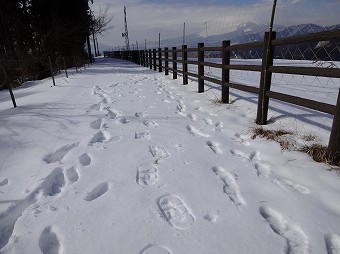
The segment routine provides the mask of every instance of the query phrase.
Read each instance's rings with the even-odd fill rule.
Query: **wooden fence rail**
[[[327,151],[327,158],[330,163],[336,165],[340,165],[340,88],[336,105],[319,102],[286,94],[271,91],[271,81],[273,73],[340,78],[340,68],[334,68],[275,66],[273,64],[275,47],[287,45],[340,39],[340,30],[332,30],[334,31],[321,32],[308,35],[276,39],[276,33],[272,32],[271,37],[267,31],[265,34],[263,42],[256,42],[234,45],[230,45],[230,41],[223,41],[221,47],[205,47],[203,43],[198,43],[197,48],[188,48],[184,44],[180,50],[173,46],[171,50],[158,48],[158,55],[156,55],[156,49],[150,50],[104,52],[104,56],[129,60],[146,67],[152,68],[156,71],[158,66],[159,72],[165,71],[166,76],[171,70],[173,74],[173,79],[177,79],[177,74],[181,72],[183,79],[183,85],[188,84],[188,76],[197,78],[198,82],[198,93],[204,92],[204,81],[208,81],[222,86],[221,93],[221,99],[223,103],[229,103],[229,88],[253,93],[258,95],[258,102],[256,123],[260,125],[267,124],[268,111],[270,98],[307,108],[334,115],[333,123]],[[230,65],[231,51],[250,49],[257,49],[262,47],[263,51],[261,65]],[[230,83],[230,70],[235,70],[260,72],[261,76],[259,87],[255,87],[242,84]],[[205,59],[206,52],[220,52],[222,64],[206,62]],[[221,79],[204,75],[204,67],[211,67],[221,69]],[[188,64],[197,66],[197,73],[192,73],[188,71]],[[192,53],[197,55],[197,61],[188,60],[188,53]],[[182,68],[178,70],[178,63],[182,63]],[[169,67],[169,63],[172,63],[172,68]]]

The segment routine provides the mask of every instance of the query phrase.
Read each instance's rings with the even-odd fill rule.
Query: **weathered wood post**
[[[221,98],[223,103],[229,103],[229,88],[228,84],[230,80],[230,69],[226,67],[229,65],[230,65],[230,50],[228,50],[228,48],[230,45],[230,41],[223,41],[222,44],[222,94]]]
[[[162,49],[160,48],[158,48],[158,58],[159,72],[162,72],[163,71],[162,64]]]
[[[153,49],[153,68],[155,72],[157,69],[157,60],[156,53],[156,49]]]
[[[153,50],[149,49],[149,61],[150,71],[152,68],[152,51]]]
[[[55,85],[55,81],[54,77],[52,64],[51,59],[52,58],[48,57],[50,68],[51,75],[53,83],[54,87]]]
[[[63,56],[63,63],[66,76],[66,78],[68,78],[68,74],[65,61],[65,59]]]
[[[173,79],[177,79],[177,51],[176,47],[172,47],[172,51],[173,65]]]
[[[168,47],[165,47],[165,75],[169,75],[169,54]]]
[[[5,84],[9,87],[8,88],[11,98],[14,108],[18,107],[17,106],[14,95],[12,90],[12,86],[10,82],[9,81],[7,73],[5,68],[3,65],[3,72],[5,80]]]
[[[188,76],[187,71],[188,73],[187,54],[188,56],[187,51],[187,45],[182,45],[182,60],[183,76],[183,85],[187,85],[188,83]]]
[[[271,32],[273,33],[265,32],[263,52],[262,65],[260,84],[260,88],[258,102],[257,116],[256,123],[260,125],[264,125],[267,124],[267,120],[269,103],[269,97],[266,95],[267,91],[270,91],[271,82],[272,74],[268,69],[273,65],[274,47],[272,46],[272,42],[276,37],[276,32]]]
[[[141,52],[142,62],[142,66],[145,67],[146,67],[146,63],[145,50],[142,50]]]
[[[327,159],[329,163],[335,165],[340,166],[340,89],[339,89],[337,102],[334,114],[334,116],[331,133],[329,140],[329,142],[327,152]]]
[[[200,93],[204,92],[204,78],[203,80],[204,74],[204,52],[202,48],[204,47],[204,43],[198,43],[198,53],[197,51],[198,57],[198,92]]]

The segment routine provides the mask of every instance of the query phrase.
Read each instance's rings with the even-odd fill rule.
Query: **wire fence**
[[[67,75],[67,69],[71,67],[76,67],[76,68],[84,66],[85,64],[89,64],[89,60],[84,57],[75,55],[66,57],[60,56],[52,58],[50,57],[27,57],[19,59],[11,58],[13,59],[0,59],[0,90],[8,88],[8,85],[15,87],[19,86],[25,82],[35,80],[40,80],[45,78],[50,77],[63,71]]]
[[[86,68],[86,64],[89,65],[90,61],[84,57],[80,57],[75,55],[71,57],[65,57],[59,56],[52,60],[51,57],[42,57],[38,58],[36,57],[17,59],[0,59],[0,90],[8,89],[14,107],[17,107],[17,105],[13,91],[13,87],[17,87],[28,81],[40,80],[46,78],[51,77],[51,86],[56,86],[55,75],[63,72],[68,79],[68,68],[75,67],[75,71],[78,73],[81,67]]]

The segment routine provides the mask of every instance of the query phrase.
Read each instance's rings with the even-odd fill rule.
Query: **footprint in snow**
[[[223,122],[219,122],[215,123],[215,131],[220,131],[221,132],[223,130],[224,124]]]
[[[96,129],[100,129],[102,124],[102,119],[97,119],[99,120],[96,120],[92,122],[91,122],[90,126],[92,127],[90,128]]]
[[[213,123],[212,119],[208,118],[205,118],[203,119],[204,121],[207,125],[212,125]]]
[[[98,104],[94,104],[90,106],[90,109],[97,110],[98,111],[103,110],[102,104],[100,103],[96,103]]]
[[[302,185],[294,183],[286,179],[277,179],[273,180],[273,182],[280,186],[283,190],[288,191],[288,188],[292,188],[292,189],[301,193],[302,194],[309,194],[310,192],[310,190],[306,187]]]
[[[72,143],[74,144],[69,144],[64,146],[60,148],[56,151],[55,152],[48,155],[43,158],[43,161],[48,164],[60,161],[64,158],[66,154],[70,152],[73,148],[77,147],[79,143]]]
[[[233,155],[242,159],[242,160],[251,162],[252,165],[256,170],[257,175],[261,177],[268,177],[271,172],[271,170],[270,165],[269,165],[261,160],[259,151],[254,151],[249,155],[241,151],[235,149],[231,149],[230,151]]]
[[[142,186],[146,186],[155,184],[158,180],[159,176],[157,167],[154,166],[154,165],[144,164],[146,165],[142,165],[138,166],[136,180],[137,178],[137,183]]]
[[[106,193],[109,189],[109,183],[105,182],[103,182],[97,186],[90,192],[89,192],[85,198],[86,201],[92,201],[100,197]]]
[[[246,206],[246,202],[241,191],[237,182],[234,174],[221,167],[213,167],[213,171],[217,176],[224,184],[223,188],[225,193],[229,196],[230,200],[239,208],[241,206]]]
[[[89,146],[93,146],[96,143],[103,143],[110,140],[110,134],[108,132],[102,131],[98,131],[92,138],[90,142],[89,141]]]
[[[150,138],[150,132],[148,131],[136,131],[135,134],[135,139],[142,140],[142,141],[149,140]]]
[[[187,114],[187,117],[191,119],[193,121],[197,121],[197,118],[195,114]]]
[[[163,215],[170,225],[179,230],[186,230],[190,228],[194,223],[195,222],[195,218],[194,216],[184,201],[181,200],[181,198],[175,195],[169,195],[163,197],[159,199],[158,204],[161,211]]]
[[[172,102],[166,99],[162,99],[161,101],[169,104],[172,103]]]
[[[22,215],[25,210],[29,207],[37,202],[38,193],[41,191],[46,195],[50,196],[54,196],[61,192],[62,189],[65,184],[65,181],[63,171],[61,168],[55,168],[42,182],[40,186],[31,192],[26,198],[22,200],[18,200],[14,206],[10,206],[6,211],[0,214],[0,249],[7,245],[13,233],[14,227],[17,221]],[[43,252],[46,253],[54,253],[52,252]],[[43,247],[44,251],[46,249]]]
[[[286,244],[284,253],[295,254],[305,254],[309,253],[309,241],[307,236],[303,230],[299,226],[289,221],[291,220],[279,212],[271,208],[272,207],[262,206],[259,210],[260,214],[267,220],[272,230],[277,234],[286,239]]]
[[[118,119],[121,115],[121,113],[117,111],[109,109],[110,108],[106,108],[107,114],[105,115],[111,119]]]
[[[210,149],[216,154],[223,154],[223,152],[220,147],[220,144],[215,142],[209,141],[206,142]]]
[[[326,246],[327,252],[327,254],[340,254],[340,235],[336,234],[326,234],[324,238]]]
[[[86,166],[90,165],[92,160],[90,156],[86,153],[82,154],[79,158],[79,161],[82,166]]]
[[[60,193],[62,189],[65,185],[65,177],[62,168],[55,168],[43,181],[40,187],[44,194],[50,196],[54,196]]]
[[[157,123],[154,121],[148,120],[146,120],[143,122],[145,126],[152,128],[157,128],[159,126],[158,123]]]
[[[43,254],[59,254],[60,252],[61,245],[56,233],[55,233],[50,225],[43,230],[39,239],[39,247]]]
[[[155,146],[151,145],[150,144],[149,149],[153,157],[157,160],[158,160],[169,157],[169,154],[167,150],[162,146]]]
[[[135,115],[135,117],[146,117],[147,116],[147,112],[136,112]]]
[[[6,178],[0,182],[0,187],[7,185],[9,181],[8,178]]]
[[[237,142],[246,146],[250,145],[249,138],[245,135],[243,135],[239,133],[235,133],[235,138],[232,139]]]
[[[74,167],[72,167],[66,170],[66,172],[67,180],[68,178],[69,182],[73,183],[79,180],[79,175],[77,171]]]
[[[189,132],[194,136],[209,137],[210,137],[210,135],[206,133],[201,129],[201,130],[191,125],[187,125],[186,127]]]
[[[172,251],[168,248],[164,246],[155,244],[149,244],[141,250],[139,254],[172,254]]]

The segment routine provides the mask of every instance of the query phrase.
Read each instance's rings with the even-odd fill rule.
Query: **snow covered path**
[[[335,172],[329,172],[326,165],[314,163],[307,155],[297,152],[282,152],[278,144],[262,139],[251,140],[254,115],[249,114],[254,106],[243,102],[226,105],[215,105],[206,94],[196,94],[196,84],[183,85],[163,75],[121,60],[97,59],[97,63],[81,73],[66,79],[59,75],[56,87],[50,88],[50,80],[36,82],[15,91],[19,107],[13,110],[5,92],[0,93],[0,253],[83,253],[120,253],[157,254],[258,253],[264,254],[281,253],[303,254],[312,253],[340,254],[340,179]]]

